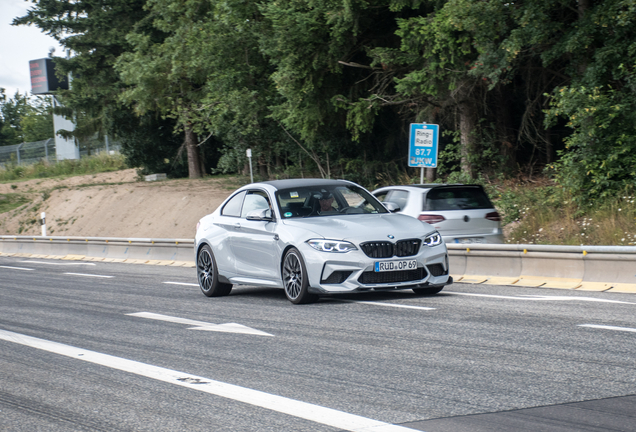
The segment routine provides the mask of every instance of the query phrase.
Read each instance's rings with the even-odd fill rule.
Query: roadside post
[[[41,212],[41,222],[40,220],[41,226],[41,233],[44,238],[46,235],[46,227],[45,216],[45,212]]]
[[[250,174],[251,183],[253,183],[253,179],[252,162],[252,153],[251,149],[247,149],[246,152],[246,154],[249,160]]]
[[[424,168],[436,168],[437,164],[439,133],[439,126],[435,124],[420,123],[412,123],[410,126],[409,149],[409,167],[420,167],[420,184],[424,184]]]

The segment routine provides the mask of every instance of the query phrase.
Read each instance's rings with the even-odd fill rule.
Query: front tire
[[[200,288],[204,295],[208,297],[212,297],[225,296],[229,294],[232,288],[232,284],[220,283],[218,279],[218,270],[214,256],[211,249],[208,245],[204,245],[199,252],[197,259],[197,275]]]
[[[296,248],[291,248],[284,256],[282,269],[283,277],[283,284],[286,296],[293,304],[304,304],[313,302],[317,300],[317,296],[308,292],[309,284],[307,272],[302,256]]]

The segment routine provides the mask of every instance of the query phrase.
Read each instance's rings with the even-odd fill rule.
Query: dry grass
[[[598,207],[591,206],[583,211],[569,202],[559,207],[553,207],[549,205],[523,207],[515,226],[510,232],[506,239],[507,243],[578,245],[636,245],[636,208],[634,197],[626,195]]]

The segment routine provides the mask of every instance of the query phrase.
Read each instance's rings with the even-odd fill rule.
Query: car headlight
[[[319,251],[325,252],[344,253],[358,249],[352,243],[344,241],[331,240],[319,239],[311,239],[306,242],[313,248]]]
[[[424,238],[423,242],[423,246],[424,245],[431,247],[439,245],[442,243],[442,237],[439,233],[439,232],[435,231]]]

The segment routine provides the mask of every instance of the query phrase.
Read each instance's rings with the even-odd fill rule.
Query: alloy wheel
[[[303,270],[299,258],[295,253],[291,252],[286,255],[283,269],[284,287],[287,294],[290,299],[295,299],[300,295],[303,282]]]
[[[213,284],[214,268],[211,255],[204,247],[199,254],[197,262],[197,271],[199,283],[202,290],[207,292],[212,288]]]

